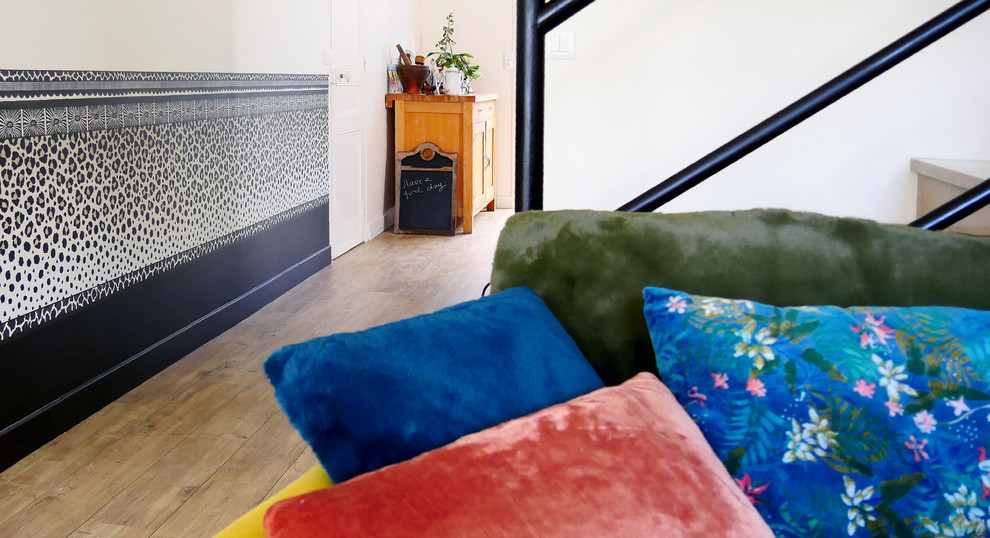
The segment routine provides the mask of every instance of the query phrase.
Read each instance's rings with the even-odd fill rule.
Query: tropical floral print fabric
[[[990,340],[990,313],[949,307],[914,307],[908,308],[812,306],[781,308],[748,301],[699,296],[660,288],[645,288],[645,313],[661,377],[699,426],[740,487],[778,536],[907,536],[946,537],[990,535]]]

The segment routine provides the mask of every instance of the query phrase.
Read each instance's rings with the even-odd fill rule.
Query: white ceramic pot
[[[448,68],[444,70],[443,81],[443,92],[450,95],[464,95],[464,91],[462,83],[463,79],[463,73],[457,69]]]

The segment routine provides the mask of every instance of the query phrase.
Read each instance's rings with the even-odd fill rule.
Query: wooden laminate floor
[[[331,333],[353,331],[431,311],[480,296],[484,284],[488,282],[496,239],[510,211],[479,213],[473,234],[447,237],[383,234],[343,255],[327,267],[270,304],[0,474],[0,537],[183,537],[210,536],[317,463],[315,457],[281,413],[261,366],[268,355],[280,346]]]

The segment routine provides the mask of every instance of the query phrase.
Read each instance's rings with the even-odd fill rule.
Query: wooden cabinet
[[[463,224],[464,233],[472,233],[473,216],[482,210],[494,210],[496,177],[495,162],[496,108],[497,94],[484,94],[460,96],[414,94],[387,94],[386,99],[386,108],[394,108],[394,151],[399,152],[413,151],[422,141],[437,144],[444,153],[458,153],[458,204],[457,215]]]

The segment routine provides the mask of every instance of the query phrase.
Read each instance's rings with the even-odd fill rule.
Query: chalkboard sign
[[[448,235],[454,235],[456,228],[456,220],[457,154],[442,153],[437,145],[428,142],[418,145],[413,152],[396,152],[396,217],[394,229],[395,233],[414,233]]]

